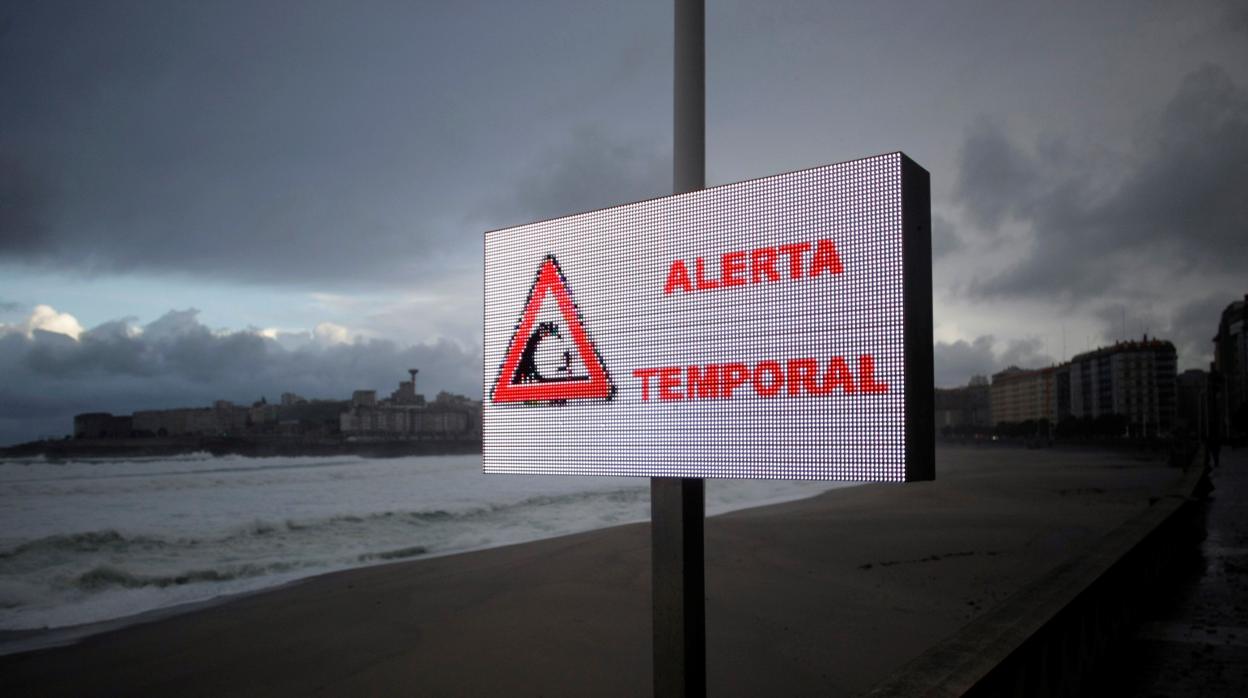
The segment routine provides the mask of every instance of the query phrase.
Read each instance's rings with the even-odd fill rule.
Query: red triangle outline
[[[615,387],[597,350],[586,334],[580,312],[571,297],[566,278],[553,255],[547,255],[540,266],[526,304],[491,392],[491,400],[495,403],[505,403],[581,399],[609,399],[615,394]],[[554,295],[581,359],[590,376],[584,379],[538,383],[515,384],[511,382],[523,353],[524,346],[546,297],[550,292]]]

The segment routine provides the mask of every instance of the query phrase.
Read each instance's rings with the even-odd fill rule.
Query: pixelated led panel
[[[488,473],[907,481],[907,401],[902,206],[902,154],[895,153],[488,232],[485,236],[483,469]]]

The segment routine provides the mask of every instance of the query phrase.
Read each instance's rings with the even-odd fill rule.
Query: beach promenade
[[[1098,675],[1095,688],[1103,694],[1116,693],[1122,695],[1235,697],[1243,695],[1248,683],[1248,449],[1222,449],[1221,466],[1210,471],[1211,492],[1201,506],[1206,536],[1195,551],[1184,579],[1148,614]]]
[[[0,693],[7,695],[649,695],[650,683],[649,525],[636,524],[502,548],[330,574],[276,590],[93,637],[71,646],[0,657]],[[940,447],[936,482],[844,488],[806,500],[715,516],[707,521],[707,596],[708,682],[710,695],[854,695],[864,692],[916,656],[1059,564],[1072,559],[1180,483],[1182,472],[1155,458],[1108,452],[986,447]]]

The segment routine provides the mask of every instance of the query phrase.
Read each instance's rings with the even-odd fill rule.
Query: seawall
[[[1202,531],[1196,504],[1209,475],[1194,454],[1183,478],[1169,494],[1154,498],[1150,506],[1108,534],[1085,553],[1052,570],[909,663],[869,693],[870,698],[926,696],[1048,696],[1080,695],[1103,661],[1144,616],[1146,607],[1173,586],[1184,555],[1193,555]]]

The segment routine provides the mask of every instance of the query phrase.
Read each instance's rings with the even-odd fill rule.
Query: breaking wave
[[[374,460],[355,458],[255,458],[198,456],[168,459],[47,463],[0,462],[0,631],[59,627],[121,618],[156,609],[266,588],[325,572],[510,544],[648,519],[649,485],[646,479],[577,477],[537,478],[481,475],[479,456],[435,456]],[[707,511],[711,513],[817,494],[830,483],[755,482],[707,483]]]
[[[12,550],[0,550],[0,560],[12,560],[26,555],[41,554],[52,552],[65,553],[99,552],[105,550],[118,552],[131,546],[140,545],[146,547],[168,545],[163,541],[151,537],[139,536],[129,539],[114,530],[106,530],[63,535],[54,535],[19,545]]]
[[[78,577],[73,584],[81,590],[94,591],[110,587],[134,588],[149,587],[163,588],[201,582],[220,582],[249,577],[254,577],[288,571],[297,567],[292,563],[276,563],[264,566],[244,565],[219,569],[192,570],[170,575],[144,575],[109,566],[96,567]]]
[[[648,503],[648,494],[635,488],[611,491],[574,493],[555,496],[534,496],[514,503],[485,505],[454,511],[440,508],[420,511],[387,511],[361,515],[338,515],[318,520],[253,521],[229,534],[218,538],[164,538],[148,535],[126,535],[111,529],[49,536],[20,544],[10,549],[0,549],[0,571],[4,571],[4,563],[20,561],[27,558],[52,554],[82,554],[89,553],[121,555],[137,551],[147,552],[202,548],[237,548],[253,540],[284,536],[287,541],[294,535],[314,538],[331,531],[349,528],[360,534],[376,524],[400,523],[415,527],[460,522],[480,522],[495,519],[505,520],[524,512],[598,502],[619,505],[635,504],[643,500]],[[392,559],[427,553],[430,548],[419,546],[419,552],[413,547],[357,555],[359,560]],[[215,581],[209,571],[186,573],[197,581]],[[232,579],[241,576],[255,576],[230,573],[219,578]]]

